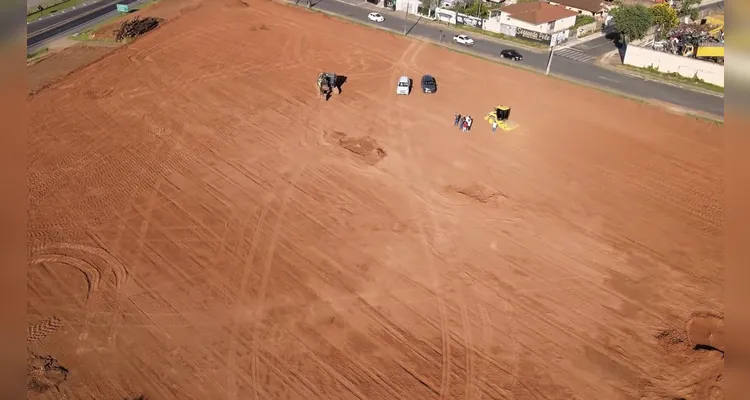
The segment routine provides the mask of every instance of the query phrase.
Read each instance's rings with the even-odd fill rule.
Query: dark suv
[[[430,75],[424,75],[421,80],[421,86],[423,93],[435,93],[437,89],[437,86],[435,78]]]
[[[515,61],[519,61],[523,60],[523,56],[515,50],[513,49],[504,49],[506,50],[502,50],[500,54],[502,58],[510,59]]]

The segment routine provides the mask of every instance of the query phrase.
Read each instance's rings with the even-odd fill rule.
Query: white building
[[[396,0],[395,10],[398,11],[406,12],[410,14],[418,14],[418,10],[422,5],[422,1],[418,0]]]
[[[546,2],[535,2],[510,5],[491,12],[490,18],[486,20],[484,29],[498,33],[549,44],[555,44],[567,40],[570,29],[575,23],[578,12],[572,11],[560,6],[552,5]]]

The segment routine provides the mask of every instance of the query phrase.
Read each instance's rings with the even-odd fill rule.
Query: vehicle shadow
[[[341,75],[337,75],[336,78],[336,82],[334,82],[334,84],[338,92],[338,94],[341,94],[343,85],[347,82],[347,76]]]

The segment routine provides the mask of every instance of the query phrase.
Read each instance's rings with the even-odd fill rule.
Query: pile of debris
[[[131,39],[144,34],[154,29],[159,26],[163,19],[152,17],[141,18],[137,17],[135,19],[128,21],[124,21],[121,25],[119,29],[115,31],[115,38],[118,43],[126,39]]]

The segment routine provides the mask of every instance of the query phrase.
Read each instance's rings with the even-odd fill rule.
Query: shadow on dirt
[[[337,75],[334,84],[339,94],[341,94],[343,85],[347,82],[348,77],[344,75]]]

